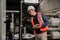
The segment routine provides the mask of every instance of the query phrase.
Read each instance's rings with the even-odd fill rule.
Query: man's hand
[[[37,24],[32,27],[35,29],[40,28],[42,26],[39,24]]]

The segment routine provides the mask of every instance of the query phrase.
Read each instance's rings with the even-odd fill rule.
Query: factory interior
[[[46,16],[49,22],[48,26],[49,28],[47,32],[47,40],[60,40],[60,0],[0,0],[0,40],[35,40],[34,31],[33,33],[34,29],[33,31],[31,23],[29,20],[31,20],[30,17],[30,16],[27,11],[27,9],[29,5],[33,5],[34,6],[36,10],[34,11],[38,12],[39,10],[40,9],[43,13],[44,11],[44,13]],[[27,22],[27,20],[28,20],[28,21]]]

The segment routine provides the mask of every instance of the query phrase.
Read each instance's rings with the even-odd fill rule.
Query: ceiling
[[[9,10],[20,10],[20,6],[21,8],[20,4],[20,0],[6,0],[6,9]],[[26,4],[23,4],[23,8],[26,9],[28,5],[31,5],[29,4],[25,5]],[[32,4],[33,5],[37,8],[38,5],[36,5]]]

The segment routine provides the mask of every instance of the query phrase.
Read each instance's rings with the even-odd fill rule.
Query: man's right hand
[[[36,25],[35,26],[34,24],[33,29],[36,29]]]

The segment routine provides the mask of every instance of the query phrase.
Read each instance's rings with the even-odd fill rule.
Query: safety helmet
[[[33,6],[28,6],[27,12],[32,9],[33,10],[35,10],[35,7]]]

